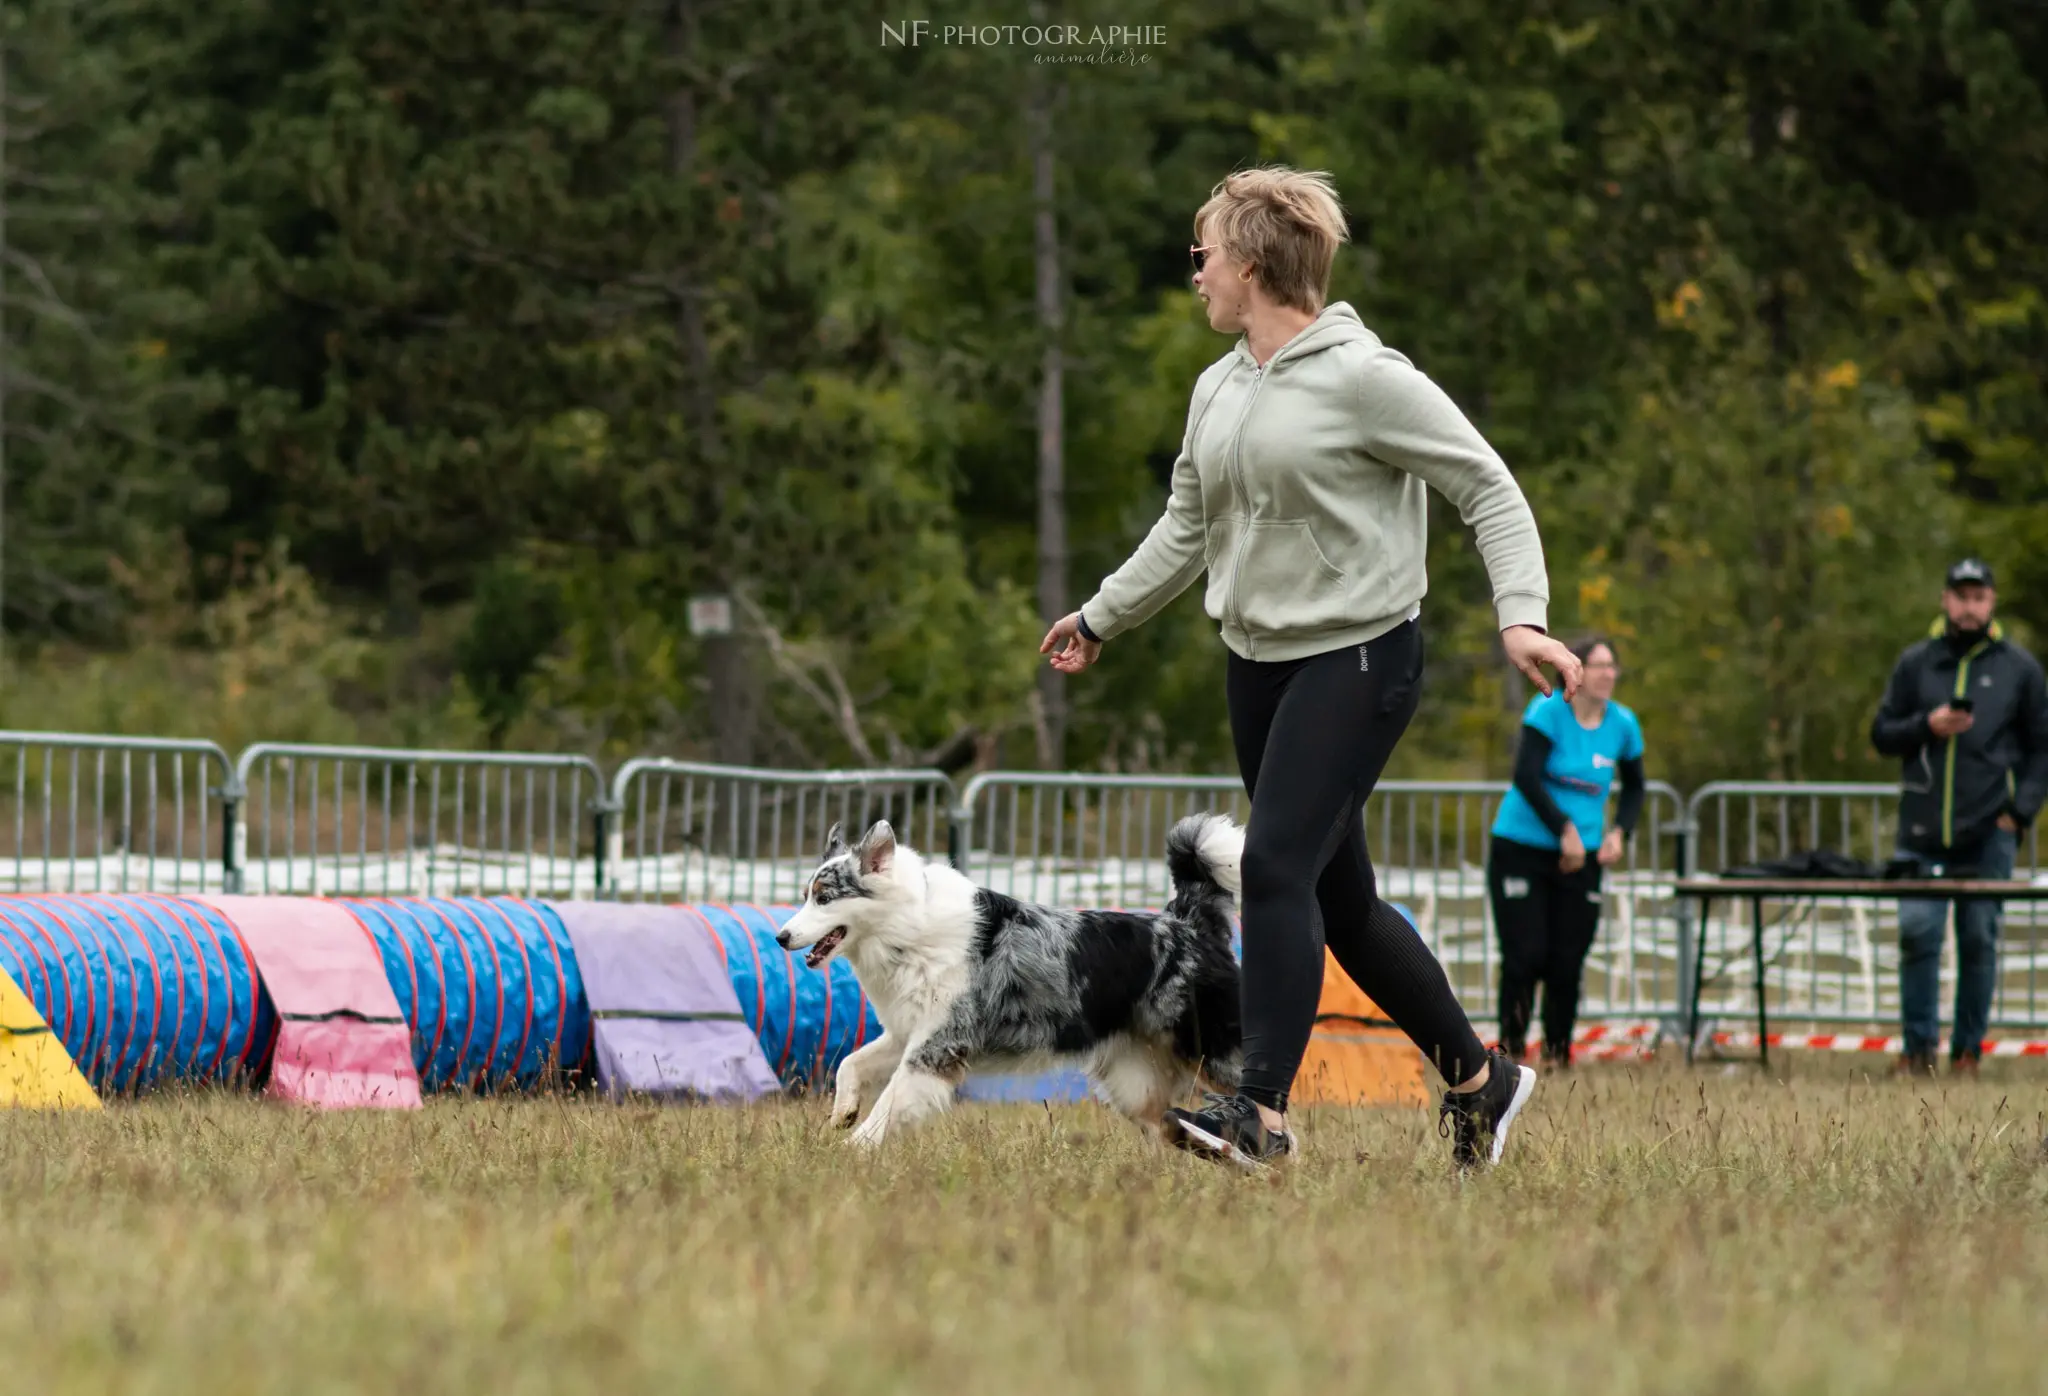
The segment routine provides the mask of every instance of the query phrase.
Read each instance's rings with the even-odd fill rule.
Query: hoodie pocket
[[[1338,627],[1350,621],[1347,577],[1326,558],[1306,520],[1252,520],[1241,523],[1242,534],[1235,559],[1224,560],[1229,609],[1247,630],[1264,634],[1316,631]]]

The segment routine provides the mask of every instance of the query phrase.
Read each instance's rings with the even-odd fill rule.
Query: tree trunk
[[[1053,134],[1054,93],[1051,81],[1040,73],[1032,80],[1028,116],[1033,173],[1036,303],[1041,345],[1041,378],[1038,409],[1038,599],[1042,616],[1048,626],[1067,613],[1067,552],[1063,455],[1063,301],[1060,271]],[[1038,759],[1041,769],[1057,769],[1065,763],[1066,695],[1063,675],[1043,664],[1038,671],[1043,715],[1038,725]]]
[[[6,257],[7,180],[11,167],[8,156],[9,128],[7,69],[8,53],[4,33],[0,33],[0,675],[4,675],[5,593],[6,403],[7,381],[6,366],[5,277]]]
[[[721,482],[725,462],[717,409],[717,391],[705,325],[698,267],[684,267],[677,297],[677,332],[688,365],[683,404],[693,438],[690,468],[696,472],[690,533],[696,545],[686,564],[689,589],[733,593],[737,580],[723,559]],[[707,636],[701,641],[714,760],[733,765],[753,764],[758,730],[759,678],[746,626],[736,605],[734,633],[726,636]],[[680,181],[696,179],[697,119],[693,73],[687,71],[697,55],[697,0],[672,0],[668,15],[668,51],[684,71],[668,105],[670,169]]]

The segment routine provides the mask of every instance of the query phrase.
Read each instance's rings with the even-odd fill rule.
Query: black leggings
[[[1545,1055],[1553,1061],[1568,1060],[1584,966],[1598,929],[1602,869],[1590,849],[1585,864],[1574,874],[1561,871],[1558,851],[1495,837],[1489,857],[1488,882],[1501,956],[1499,989],[1500,1041],[1502,1049],[1519,1058],[1525,1049],[1537,984],[1543,984],[1543,1027]]]
[[[1349,976],[1418,1046],[1451,1084],[1462,1084],[1484,1067],[1485,1052],[1438,962],[1407,919],[1379,899],[1365,840],[1363,807],[1417,706],[1424,660],[1419,626],[1412,620],[1374,641],[1294,662],[1254,662],[1230,655],[1227,691],[1234,745],[1251,806],[1243,864],[1242,1008],[1244,1057],[1241,1091],[1257,1103],[1281,1111],[1311,1036],[1320,998],[1326,945]]]

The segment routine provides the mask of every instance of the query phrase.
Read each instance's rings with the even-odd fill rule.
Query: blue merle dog
[[[1232,1089],[1241,1066],[1238,967],[1232,951],[1232,922],[1244,842],[1243,830],[1221,815],[1196,815],[1176,823],[1165,842],[1173,893],[1160,914],[1066,910],[1031,904],[982,888],[943,862],[929,861],[897,842],[889,823],[878,822],[850,847],[836,825],[801,906],[777,937],[815,968],[844,953],[874,1006],[885,1032],[844,1060],[837,1074],[832,1123],[850,1128],[870,1106],[851,1142],[864,1147],[949,1106],[968,1071],[1068,1061],[1081,1066],[1106,1102],[1157,1135],[1164,1109],[1198,1082]]]

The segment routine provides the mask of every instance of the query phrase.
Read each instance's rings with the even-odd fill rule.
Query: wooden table
[[[1767,901],[1829,898],[1872,902],[1916,899],[2034,901],[2048,900],[2048,886],[2030,882],[1956,879],[1785,879],[1733,877],[1682,879],[1673,885],[1674,896],[1699,903],[1699,929],[1694,938],[1691,990],[1686,1014],[1687,1060],[1692,1061],[1698,1039],[1708,910],[1715,899],[1749,900],[1752,913],[1753,953],[1756,973],[1758,1036],[1761,1061],[1768,1064],[1768,1022],[1765,989],[1763,902]]]

